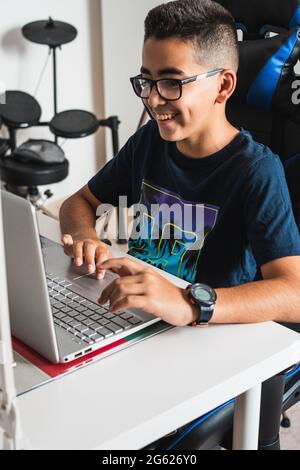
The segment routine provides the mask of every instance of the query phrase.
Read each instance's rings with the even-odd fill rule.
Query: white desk
[[[138,449],[220,405],[233,397],[238,397],[235,410],[234,448],[253,449],[257,447],[261,383],[300,360],[300,335],[272,322],[262,324],[214,326],[205,329],[175,328],[145,341],[23,395],[18,398],[22,427],[33,449]],[[42,233],[52,239],[57,238],[57,225],[51,220],[43,219]]]

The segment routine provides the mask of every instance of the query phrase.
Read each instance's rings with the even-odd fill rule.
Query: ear
[[[218,88],[218,94],[216,98],[216,103],[222,104],[227,102],[227,101],[235,91],[237,83],[237,76],[235,71],[234,70],[226,69],[219,75]]]

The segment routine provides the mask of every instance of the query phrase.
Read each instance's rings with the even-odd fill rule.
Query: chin
[[[174,130],[173,131],[159,128],[159,132],[162,139],[169,142],[175,142],[183,140],[182,133],[182,132]]]

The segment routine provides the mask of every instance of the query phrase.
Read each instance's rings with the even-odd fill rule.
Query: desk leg
[[[260,412],[261,390],[261,383],[236,398],[234,417],[233,442],[233,450],[257,450],[258,446]]]

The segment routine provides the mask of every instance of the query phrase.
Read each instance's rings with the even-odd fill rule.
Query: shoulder
[[[147,144],[158,141],[162,141],[161,137],[160,136],[157,124],[152,118],[131,137],[131,141],[132,145],[136,147],[140,145],[141,144],[145,145],[145,143]]]
[[[280,159],[278,155],[272,152],[272,151],[269,147],[258,142],[254,140],[249,132],[242,130],[245,139],[245,143],[243,151],[243,156],[244,162],[246,169],[246,176],[258,179],[262,178],[267,179],[271,176],[283,177],[284,173],[283,166]]]

